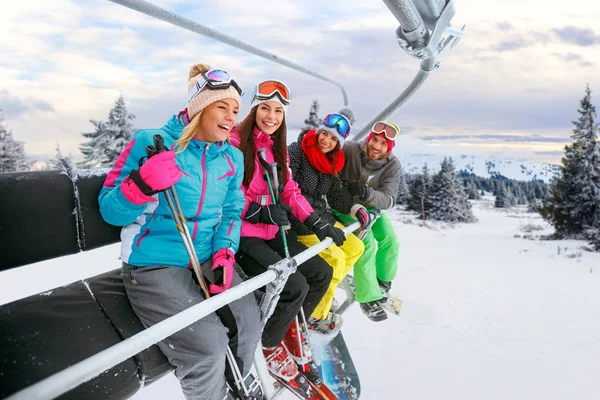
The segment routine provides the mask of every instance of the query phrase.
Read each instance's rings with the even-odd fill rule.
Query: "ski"
[[[311,380],[307,377],[307,381],[311,387],[313,393],[317,395],[319,399],[328,400],[339,400],[335,393],[320,380],[318,383]]]
[[[316,385],[310,381],[306,377],[303,373],[299,373],[299,374],[296,380],[300,380],[309,387],[308,393],[299,388],[294,385],[275,375],[270,373],[271,376],[275,381],[278,386],[285,389],[290,392],[299,399],[306,400],[337,400],[337,397],[327,397],[327,392],[323,390],[321,386]]]
[[[418,325],[431,325],[435,322],[436,316],[435,311],[424,305],[413,301],[401,298],[390,292],[387,300],[380,303],[382,308],[387,312],[391,314],[399,317],[410,323]],[[341,315],[355,302],[354,294],[356,289],[354,279],[352,275],[347,275],[344,280],[344,284],[346,291],[347,298],[336,312]]]

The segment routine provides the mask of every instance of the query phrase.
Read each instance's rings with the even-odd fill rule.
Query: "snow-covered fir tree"
[[[433,177],[430,191],[428,195],[430,207],[426,212],[428,218],[448,222],[473,222],[476,220],[472,212],[471,205],[468,201],[462,182],[456,175],[455,168],[452,157],[442,159],[440,171]]]
[[[431,176],[426,163],[423,167],[421,174],[416,174],[411,182],[409,186],[409,199],[407,205],[407,210],[411,210],[415,211],[421,215],[425,212],[425,215],[429,206],[428,199],[428,195],[431,184]]]
[[[402,168],[401,169],[400,182],[399,184],[397,197],[396,202],[398,204],[403,204],[403,205],[407,204],[409,197],[409,191],[404,172]]]
[[[600,144],[598,140],[598,134],[599,124],[595,122],[597,116],[595,107],[591,101],[591,91],[588,84],[578,110],[579,116],[578,120],[572,122],[575,127],[571,136],[573,140],[572,144],[565,146],[565,154],[562,160],[562,167],[561,174],[554,182],[550,189],[550,194],[543,202],[540,212],[542,216],[552,224],[558,237],[585,237],[588,231],[594,227],[600,217]]]
[[[136,116],[128,111],[122,94],[115,103],[114,107],[110,110],[108,120],[102,121],[89,120],[95,127],[95,131],[90,133],[83,133],[82,135],[90,140],[80,145],[80,150],[84,156],[84,160],[80,164],[81,167],[88,168],[103,168],[112,166],[130,139],[134,131],[132,121]]]
[[[19,141],[14,140],[12,132],[5,126],[3,113],[0,109],[0,173],[25,171],[29,170],[29,163],[26,157],[24,147],[24,143]]]
[[[496,193],[495,204],[494,204],[496,208],[509,208],[510,206],[510,199],[504,184],[502,181],[498,181],[497,186]]]
[[[62,170],[64,170],[66,165],[68,165],[72,164],[72,162],[68,156],[64,156],[62,153],[59,142],[57,140],[55,151],[55,156],[51,164],[51,169]]]
[[[480,192],[474,182],[469,182],[467,186],[467,192],[469,201],[470,200],[480,200],[481,198]]]
[[[594,250],[600,252],[600,220],[598,220],[592,228],[588,230],[587,234],[590,241],[590,244]]]
[[[310,109],[308,118],[304,120],[305,125],[305,129],[310,130],[317,129],[321,125],[322,121],[319,117],[318,114],[320,107],[318,100],[313,100]]]

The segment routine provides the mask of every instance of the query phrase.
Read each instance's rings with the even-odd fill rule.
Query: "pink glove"
[[[351,209],[351,215],[361,224],[359,229],[364,229],[370,222],[370,215],[365,207],[360,204],[355,204]]]
[[[210,284],[209,291],[210,293],[215,294],[221,293],[230,288],[233,276],[233,268],[235,261],[234,252],[228,248],[222,248],[215,253],[212,258],[212,271],[216,271],[217,281],[222,281],[222,285]],[[223,270],[216,270],[219,268]]]
[[[145,195],[138,186],[134,183],[132,179],[128,176],[121,183],[120,187],[123,194],[128,200],[137,205],[142,205],[147,203],[157,201],[151,196]]]
[[[176,154],[172,151],[165,151],[157,154],[150,158],[141,166],[139,170],[132,170],[127,178],[122,181],[121,186],[122,192],[127,199],[135,204],[141,205],[155,200],[150,196],[173,185],[181,178],[182,174],[175,161]]]
[[[174,151],[165,151],[157,154],[150,158],[140,167],[139,172],[142,179],[153,191],[161,191],[170,187],[176,183],[181,178],[182,174],[175,161],[176,155]]]

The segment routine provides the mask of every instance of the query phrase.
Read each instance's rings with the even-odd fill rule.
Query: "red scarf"
[[[324,153],[318,148],[316,130],[311,130],[306,133],[301,142],[301,146],[310,164],[319,171],[325,174],[332,174],[339,173],[343,167],[345,162],[345,157],[343,152],[340,148],[334,159],[333,165]]]

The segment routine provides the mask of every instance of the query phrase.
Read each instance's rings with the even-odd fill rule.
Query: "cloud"
[[[469,140],[489,140],[500,141],[508,143],[570,143],[572,140],[568,138],[550,137],[544,137],[537,135],[509,135],[490,134],[486,135],[443,135],[421,136],[422,139],[426,141],[462,140],[466,139]]]
[[[507,30],[505,31],[512,30],[515,28],[511,23],[507,22],[501,22],[496,24],[496,27],[501,30]]]
[[[533,153],[540,155],[545,155],[556,156],[558,159],[564,155],[564,151],[536,151]]]
[[[9,119],[14,119],[19,117],[20,115],[36,111],[49,112],[53,112],[55,111],[53,106],[47,102],[29,97],[25,98],[21,98],[13,96],[6,90],[0,90],[0,109],[2,109],[6,118]]]
[[[552,29],[552,31],[558,39],[565,43],[585,47],[589,46],[593,46],[600,43],[600,35],[595,34],[593,30],[589,28],[580,28],[573,26],[568,26],[563,28],[557,29]]]
[[[517,37],[510,40],[506,40],[496,44],[492,46],[492,50],[500,52],[511,51],[517,50],[531,46],[532,42],[521,37]]]
[[[583,57],[581,55],[570,52],[569,53],[563,54],[557,53],[553,53],[554,56],[566,62],[574,61],[578,61],[582,60]]]

